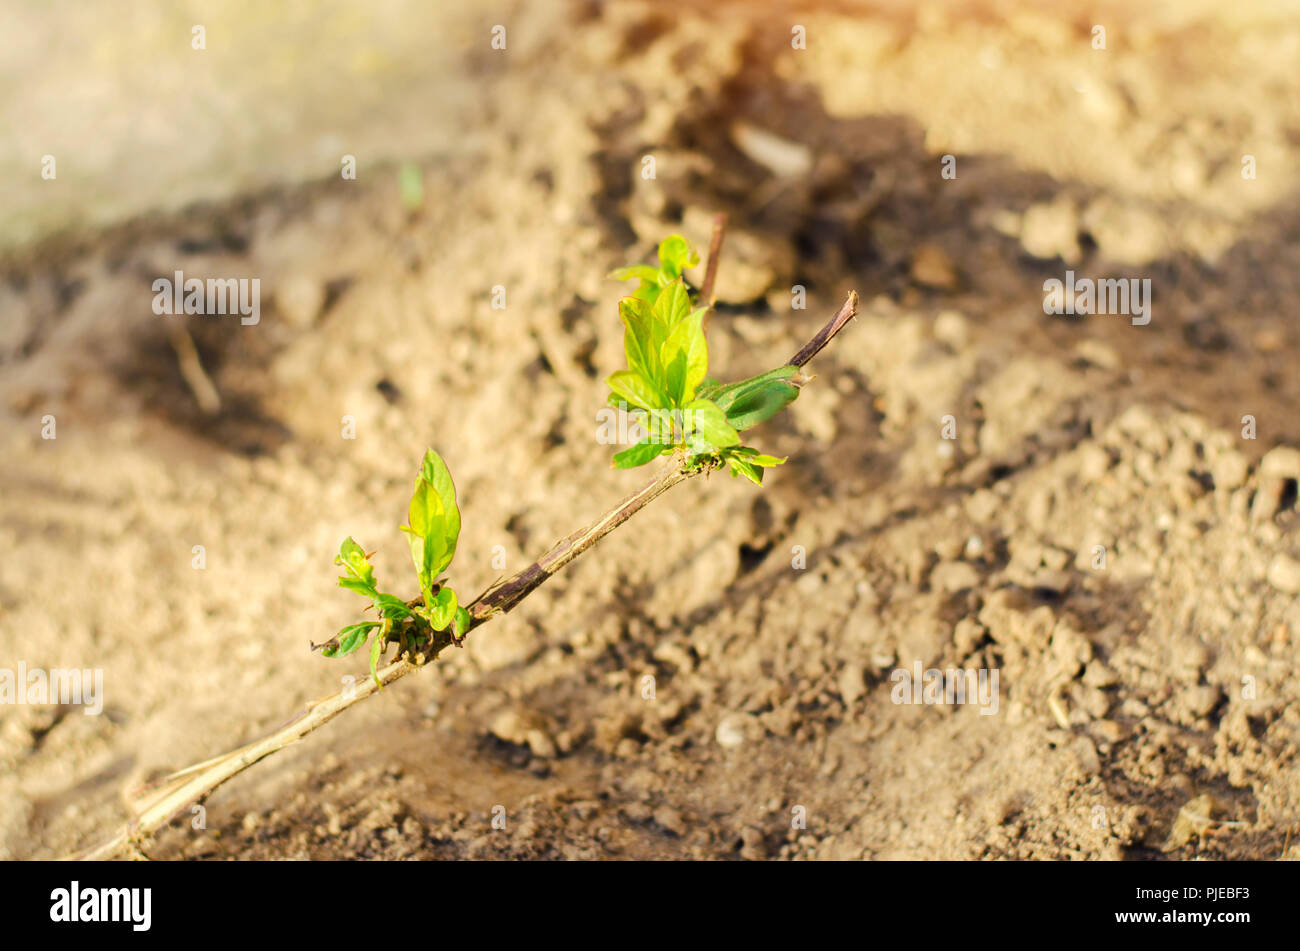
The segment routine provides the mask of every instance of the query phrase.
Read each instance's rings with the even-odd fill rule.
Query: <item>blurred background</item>
[[[646,473],[611,471],[596,419],[623,350],[610,267],[644,261],[674,231],[705,247],[714,214],[730,215],[710,339],[711,372],[733,379],[784,363],[855,289],[861,315],[812,365],[818,379],[752,442],[790,460],[759,488],[716,475],[675,489],[460,649],[235,780],[149,845],[153,858],[1297,858],[1297,658],[1300,625],[1298,302],[1300,298],[1300,9],[1292,2],[645,2],[553,0],[507,3],[0,2],[0,548],[0,668],[102,670],[103,713],[52,703],[0,704],[0,857],[53,857],[96,842],[126,817],[127,790],[258,737],[365,669],[364,657],[326,661],[308,648],[356,619],[356,598],[334,587],[333,555],[348,534],[372,552],[381,582],[414,596],[401,524],[417,460],[432,445],[456,477],[464,526],[450,581],[468,595],[519,569],[643,482]],[[1044,283],[1070,275],[1151,282],[1150,321],[1046,313]],[[155,314],[153,282],[183,276],[259,282],[258,319]],[[891,673],[915,666],[999,672],[998,709],[895,703]]]

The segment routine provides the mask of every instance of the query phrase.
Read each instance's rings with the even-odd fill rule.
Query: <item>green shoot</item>
[[[697,307],[682,272],[699,264],[700,257],[683,236],[673,234],[658,245],[659,268],[643,264],[611,271],[610,278],[639,282],[635,292],[619,301],[619,315],[625,327],[624,345],[627,367],[612,374],[607,381],[610,388],[609,405],[628,413],[648,433],[640,442],[614,455],[615,468],[630,468],[646,464],[661,455],[683,452],[689,465],[712,468],[725,465],[736,475],[761,485],[763,470],[786,462],[741,445],[740,433],[772,417],[797,397],[799,368],[787,365],[746,380],[724,385],[708,377],[708,353],[704,327],[709,307]]]
[[[789,364],[748,379],[724,385],[708,377],[708,351],[704,328],[709,308],[698,306],[682,274],[701,262],[698,253],[681,235],[671,235],[658,246],[659,267],[640,265],[617,270],[610,276],[639,283],[634,293],[619,302],[619,314],[624,326],[627,367],[609,376],[610,404],[628,413],[649,433],[642,441],[615,454],[613,464],[620,469],[643,465],[664,454],[681,453],[689,470],[729,467],[731,473],[761,485],[764,470],[786,461],[741,444],[740,434],[775,415],[798,396],[799,368]],[[432,633],[450,630],[458,644],[473,620],[453,589],[438,580],[454,558],[461,522],[454,484],[445,463],[434,450],[427,450],[408,507],[408,524],[400,527],[407,537],[421,598],[413,603],[380,589],[368,554],[350,537],[343,542],[335,562],[345,570],[337,584],[368,599],[378,618],[348,625],[320,648],[325,657],[345,657],[370,642],[370,671],[378,684],[378,664],[390,639],[398,642],[400,651],[432,642]],[[404,189],[415,179],[403,168]]]
[[[346,573],[338,579],[339,586],[368,598],[380,619],[348,625],[321,647],[324,657],[344,657],[359,649],[376,629],[380,632],[371,640],[370,671],[378,684],[377,666],[390,635],[399,624],[404,641],[417,645],[429,640],[431,632],[451,629],[458,642],[472,622],[468,612],[459,603],[455,591],[436,580],[453,560],[461,524],[454,484],[442,459],[431,449],[426,452],[408,509],[408,525],[400,527],[407,535],[423,602],[415,607],[393,594],[381,592],[367,553],[350,537],[344,540],[335,561]]]

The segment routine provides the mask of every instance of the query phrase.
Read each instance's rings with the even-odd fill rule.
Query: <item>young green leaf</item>
[[[739,447],[731,451],[735,456],[742,457],[750,464],[761,467],[773,467],[785,464],[789,457],[778,458],[760,453],[751,447]]]
[[[699,256],[687,240],[680,235],[674,234],[664,239],[658,246],[658,256],[661,263],[660,271],[676,279],[687,269],[697,266],[700,261]]]
[[[364,643],[371,630],[382,625],[378,622],[366,621],[344,627],[339,633],[339,645],[336,651],[329,653],[329,648],[324,652],[325,656],[338,657],[343,657],[352,653]]]
[[[622,370],[614,373],[607,379],[607,383],[613,391],[633,406],[646,410],[668,406],[668,398],[655,383],[647,379],[641,374],[632,370]]]
[[[393,620],[401,620],[412,616],[412,611],[403,600],[394,595],[380,592],[374,600],[374,604],[384,617]]]
[[[762,469],[741,458],[734,456],[728,456],[726,460],[733,476],[743,476],[757,485],[761,485],[763,476]]]
[[[454,618],[458,607],[457,597],[454,591],[448,587],[442,587],[428,605],[425,615],[433,629],[438,631],[445,630]]]
[[[704,314],[698,311],[686,317],[672,329],[663,347],[662,361],[666,369],[666,390],[676,406],[682,406],[694,399],[697,388],[707,375],[708,357],[707,345],[702,323]]]
[[[433,484],[421,475],[417,480],[408,512],[410,526],[402,526],[402,530],[407,533],[411,551],[422,591],[427,601],[430,596],[430,586],[444,560],[446,541],[446,520],[443,513],[441,498]]]
[[[408,509],[408,528],[411,534],[420,538],[435,536],[440,539],[446,539],[446,522],[441,496],[434,485],[421,474],[417,479]]]
[[[651,461],[662,453],[666,446],[662,444],[646,440],[615,454],[613,458],[613,466],[620,469],[633,468],[643,465]]]
[[[684,283],[679,278],[663,289],[650,309],[658,324],[658,341],[660,345],[675,326],[690,315],[692,311],[690,295]]]
[[[349,577],[338,577],[338,586],[369,598],[373,598],[377,593],[375,587],[355,578]]]
[[[654,283],[658,282],[659,272],[655,267],[647,265],[637,265],[614,269],[607,276],[612,279],[622,281],[639,280]]]
[[[695,399],[684,408],[692,413],[690,420],[693,425],[688,428],[698,437],[697,445],[701,442],[713,448],[704,451],[714,451],[739,444],[739,436],[735,429],[729,425],[726,416],[716,404],[706,399]]]
[[[783,409],[798,397],[798,388],[783,380],[775,379],[748,388],[732,401],[726,411],[727,422],[737,431],[744,431],[765,421]]]
[[[663,377],[659,350],[654,341],[654,318],[651,313],[651,306],[635,298],[625,298],[619,301],[619,314],[625,326],[624,345],[628,367],[651,381],[660,381]]]
[[[371,675],[377,686],[382,687],[377,674],[378,662],[386,645],[385,637],[376,636],[372,641],[369,659],[369,666]]]
[[[363,549],[349,536],[342,543],[335,563],[342,566],[347,574],[339,579],[340,586],[369,597],[376,596],[376,580],[374,572]]]
[[[744,380],[724,385],[711,381],[705,381],[697,395],[711,399],[725,411],[729,413],[732,405],[737,399],[749,392],[773,381],[789,381],[800,372],[798,367],[787,365]]]
[[[454,483],[447,467],[439,455],[430,448],[426,452],[422,465],[422,477],[432,485],[440,499],[442,505],[444,532],[444,544],[440,563],[431,572],[435,575],[443,571],[451,562],[455,554],[461,523]]]
[[[457,638],[463,638],[468,631],[472,623],[472,617],[467,609],[462,606],[457,608],[453,622],[453,635]]]

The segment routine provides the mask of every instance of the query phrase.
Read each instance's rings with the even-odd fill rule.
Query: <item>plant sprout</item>
[[[659,266],[632,266],[611,271],[611,278],[640,282],[632,295],[619,300],[627,367],[609,375],[609,404],[626,413],[649,434],[612,458],[616,468],[640,467],[661,455],[681,453],[687,473],[727,466],[733,474],[761,485],[763,470],[786,462],[741,444],[740,433],[770,418],[798,397],[801,367],[786,365],[748,379],[724,385],[709,377],[705,324],[712,305],[697,306],[682,274],[700,263],[699,255],[684,237],[672,234],[658,245]],[[412,603],[380,590],[366,551],[350,536],[344,540],[335,561],[344,571],[337,584],[368,599],[378,618],[350,624],[319,648],[325,657],[347,657],[370,640],[370,672],[378,685],[378,663],[390,639],[399,642],[399,656],[409,648],[432,644],[432,633],[451,629],[451,640],[459,646],[474,621],[453,590],[438,578],[454,558],[461,522],[453,480],[442,458],[430,448],[425,455],[408,508],[408,524],[400,529],[407,534],[422,599]]]
[[[407,535],[423,601],[413,606],[394,594],[378,591],[376,575],[363,548],[350,537],[345,539],[335,560],[346,571],[337,584],[369,599],[380,620],[369,620],[345,626],[334,638],[319,647],[325,657],[345,657],[362,646],[376,628],[381,632],[371,642],[370,671],[378,685],[377,665],[395,624],[400,624],[403,642],[415,645],[431,642],[431,632],[440,632],[452,627],[452,639],[459,644],[472,621],[467,610],[459,604],[455,591],[436,579],[448,567],[454,556],[461,523],[454,484],[445,463],[432,448],[426,452],[408,509],[408,525],[400,527]]]
[[[79,854],[80,858],[108,858],[126,851],[143,856],[142,843],[189,803],[200,802],[236,774],[306,736],[386,685],[417,671],[451,644],[460,645],[469,631],[514,608],[540,586],[671,487],[722,466],[761,484],[763,469],[785,462],[741,444],[740,434],[777,413],[795,399],[806,380],[801,371],[856,315],[859,298],[851,291],[834,315],[785,365],[746,380],[724,385],[709,378],[705,332],[712,307],[711,295],[726,217],[717,218],[701,295],[708,303],[698,307],[681,275],[700,261],[686,239],[674,234],[658,246],[659,267],[637,266],[613,272],[615,278],[639,281],[633,294],[619,302],[628,367],[609,376],[612,399],[650,429],[652,436],[615,455],[614,465],[625,468],[642,465],[663,454],[673,454],[672,463],[590,524],[566,536],[526,568],[464,605],[440,577],[454,559],[461,523],[454,484],[444,461],[431,449],[425,454],[408,508],[407,534],[421,596],[409,602],[380,589],[369,555],[351,536],[343,541],[335,562],[344,569],[338,584],[368,599],[378,618],[350,624],[325,643],[311,645],[328,657],[350,656],[369,640],[371,679],[315,701],[272,734],[182,770],[134,793],[130,820],[106,841]],[[399,646],[395,661],[380,670],[377,664],[391,640]]]
[[[643,265],[616,269],[610,276],[619,280],[638,280],[635,292],[619,301],[619,315],[625,327],[624,344],[627,367],[609,376],[609,404],[626,413],[649,434],[635,445],[614,455],[613,463],[616,468],[630,468],[646,464],[661,455],[683,452],[690,467],[717,468],[725,464],[734,476],[743,476],[761,485],[763,470],[786,462],[741,444],[740,433],[772,417],[797,397],[799,368],[790,364],[742,381],[724,385],[708,377],[708,351],[704,328],[712,305],[696,306],[682,272],[699,264],[699,256],[683,236],[673,234],[658,245],[659,268]]]

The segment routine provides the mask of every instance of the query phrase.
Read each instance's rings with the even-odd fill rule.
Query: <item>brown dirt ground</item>
[[[1300,23],[1267,4],[1105,4],[1084,14],[1066,4],[702,5],[697,9],[592,2],[535,6],[528,38],[506,58],[470,50],[463,63],[492,101],[458,154],[424,162],[425,208],[405,214],[391,172],[278,189],[39,244],[9,255],[0,285],[0,548],[0,658],[105,669],[105,716],[54,707],[0,707],[0,857],[51,857],[94,842],[124,818],[122,790],[255,738],[365,666],[363,659],[326,662],[306,649],[355,616],[329,562],[345,534],[374,549],[381,579],[410,571],[397,526],[422,448],[437,447],[457,478],[465,526],[451,581],[471,593],[496,579],[495,546],[512,572],[644,480],[609,468],[594,418],[622,349],[608,267],[640,258],[673,229],[701,240],[713,211],[732,216],[711,365],[735,377],[781,363],[855,287],[862,315],[813,365],[819,379],[753,441],[791,460],[760,489],[718,476],[675,489],[470,643],[228,784],[208,801],[202,830],[183,815],[147,849],[152,858],[1300,858],[1297,479],[1300,443],[1295,305],[1300,296],[1300,97],[1294,94]],[[262,323],[191,322],[199,354],[225,402],[215,419],[200,413],[150,301],[149,281],[177,270],[262,277]],[[1151,278],[1153,322],[1044,316],[1042,282],[1072,267],[1085,274]],[[999,670],[999,711],[892,703],[889,672],[914,664]],[[738,145],[737,120],[803,144],[810,171],[783,178]],[[790,24],[807,25],[809,49],[789,49]],[[794,283],[809,288],[808,311],[790,309]],[[1095,22],[1108,24],[1107,51],[1088,44]],[[1241,154],[1257,156],[1258,179],[1240,177]],[[44,414],[57,416],[57,440],[39,438]],[[957,179],[940,177],[941,155],[957,156]],[[340,439],[341,416],[356,417],[357,439]],[[490,309],[495,284],[508,288],[507,309]],[[207,570],[192,570],[192,545],[206,547]],[[656,156],[657,179],[639,177],[645,154]]]

